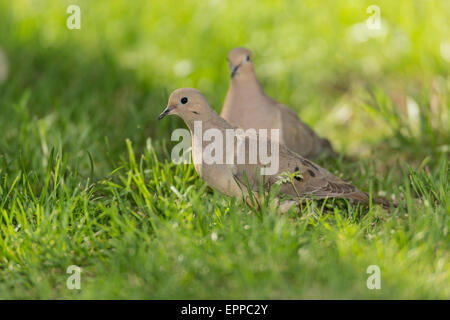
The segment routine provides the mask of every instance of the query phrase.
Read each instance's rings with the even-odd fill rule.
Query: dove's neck
[[[207,115],[203,114],[201,118],[191,119],[185,119],[185,122],[189,129],[192,135],[194,132],[194,130],[199,130],[204,131],[210,129],[218,129],[222,131],[226,129],[230,129],[235,127],[230,125],[227,121],[218,115],[213,109],[209,110]],[[200,133],[203,134],[203,132]]]
[[[212,110],[209,118],[202,117],[201,119],[194,119],[184,120],[189,129],[191,134],[192,155],[195,168],[200,177],[207,176],[206,169],[204,165],[203,152],[204,148],[209,144],[211,144],[211,134],[214,138],[213,139],[214,143],[221,143],[216,139],[222,139],[222,144],[224,140],[223,140],[226,136],[226,129],[235,129],[227,121],[218,115]]]
[[[255,96],[266,95],[256,76],[254,72],[247,72],[245,73],[239,74],[232,78],[231,79],[230,88],[241,95],[248,96]]]

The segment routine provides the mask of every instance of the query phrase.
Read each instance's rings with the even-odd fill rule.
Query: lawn
[[[17,0],[0,3],[0,92],[0,298],[49,299],[211,299],[215,298],[294,299],[324,298],[343,299],[450,298],[450,199],[449,180],[450,110],[450,1],[343,1],[172,1],[35,1]],[[359,207],[342,200],[308,201],[300,213],[292,210],[281,216],[272,199],[267,199],[257,211],[206,186],[191,165],[176,165],[170,161],[171,131],[186,126],[176,116],[157,121],[171,91],[182,86],[201,89],[215,110],[220,111],[228,86],[227,52],[235,46],[246,46],[253,51],[257,74],[268,94],[291,107],[322,136],[328,137],[343,156],[337,159],[321,158],[316,162],[365,191],[399,202],[399,207],[389,212],[378,206]],[[68,4],[77,4],[81,10],[81,30],[69,30],[66,26]],[[380,8],[381,30],[368,29],[366,8],[374,3]],[[381,289],[369,290],[367,268],[372,265],[380,267]],[[66,284],[70,265],[81,267],[80,289],[70,289]]]

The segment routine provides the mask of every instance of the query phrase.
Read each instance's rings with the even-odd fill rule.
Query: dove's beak
[[[239,65],[233,66],[232,69],[231,73],[231,77],[232,79],[241,65],[240,63]]]
[[[160,120],[166,116],[167,115],[169,115],[172,110],[176,108],[175,106],[167,106],[162,113],[158,116],[158,120]]]

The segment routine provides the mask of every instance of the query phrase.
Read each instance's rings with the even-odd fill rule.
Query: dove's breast
[[[234,165],[230,164],[225,164],[212,163],[214,164],[205,163],[203,152],[206,146],[206,144],[201,148],[193,138],[192,141],[192,157],[194,161],[194,167],[197,173],[204,182],[209,186],[229,196],[233,196],[237,197],[241,196],[241,191],[234,179],[233,175]]]
[[[232,165],[222,164],[213,164],[211,165],[202,163],[200,166],[196,166],[197,171],[206,184],[211,187],[216,189],[220,192],[229,196],[241,197],[242,193],[233,176],[233,172]],[[200,168],[201,174],[198,172]]]
[[[222,111],[221,116],[231,124],[234,126],[244,129],[257,129],[255,130],[264,129],[280,129],[280,115],[278,110],[267,106],[263,101],[258,101],[254,99],[238,99],[231,96],[226,102]]]

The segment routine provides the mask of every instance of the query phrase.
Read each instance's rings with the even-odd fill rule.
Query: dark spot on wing
[[[299,166],[295,167],[295,171],[299,171],[299,167],[297,167]]]
[[[311,177],[315,177],[315,173],[311,170],[309,168],[307,171],[310,175]]]
[[[192,111],[192,113],[196,114],[200,114],[198,112],[194,111]]]

